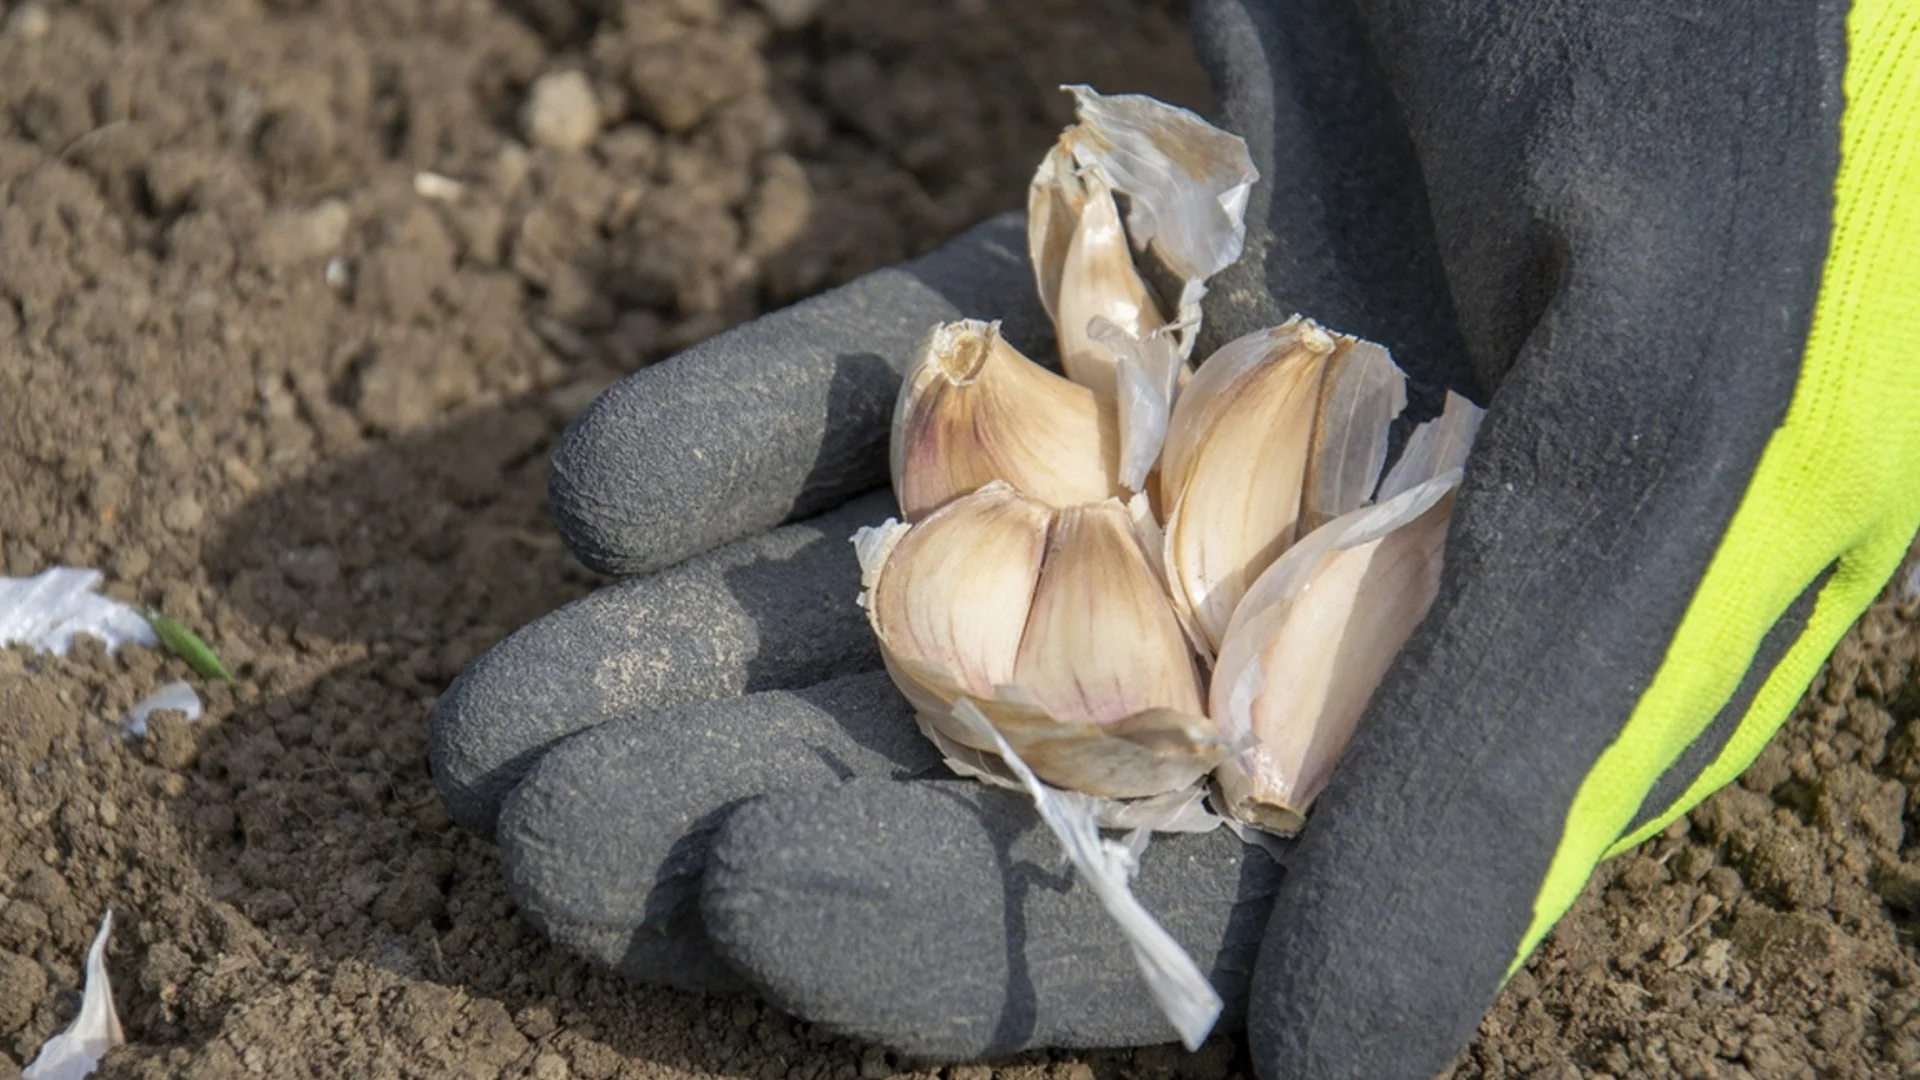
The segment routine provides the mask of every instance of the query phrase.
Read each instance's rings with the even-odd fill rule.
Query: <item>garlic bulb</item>
[[[1080,118],[1042,162],[1029,193],[1029,244],[1041,299],[1054,322],[1065,378],[1032,362],[1000,337],[998,324],[964,320],[934,327],[903,385],[892,429],[893,482],[905,519],[858,535],[866,608],[889,670],[956,771],[1010,786],[1030,780],[1130,804],[1149,824],[1164,825],[1161,807],[1188,807],[1211,775],[1215,811],[1278,832],[1297,830],[1356,727],[1375,688],[1437,595],[1447,522],[1481,410],[1454,396],[1438,419],[1418,427],[1383,482],[1390,426],[1407,405],[1405,377],[1383,347],[1297,317],[1226,344],[1193,370],[1187,367],[1208,278],[1239,255],[1251,168],[1243,143],[1187,112],[1142,98],[1075,89]]]
[[[1041,163],[1029,191],[1029,247],[1041,300],[1053,321],[1065,379],[1037,365],[1000,338],[998,324],[966,320],[935,326],[903,383],[890,445],[895,493],[905,517],[855,535],[865,606],[890,675],[915,708],[916,722],[957,774],[1022,790],[1129,943],[1154,998],[1190,1050],[1204,1039],[1224,1006],[1203,971],[1130,895],[1128,880],[1146,830],[1203,831],[1226,817],[1278,833],[1300,829],[1381,680],[1437,595],[1447,523],[1481,411],[1454,395],[1439,418],[1416,429],[1384,481],[1389,427],[1407,404],[1405,377],[1382,347],[1296,317],[1229,343],[1190,371],[1207,279],[1239,257],[1253,171],[1244,143],[1183,109],[1074,86],[1079,118]],[[1099,827],[1135,829],[1126,845],[1102,838]]]

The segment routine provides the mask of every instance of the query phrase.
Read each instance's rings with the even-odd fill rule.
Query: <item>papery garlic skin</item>
[[[1244,245],[1244,216],[1251,188],[1258,176],[1244,140],[1211,125],[1192,112],[1140,95],[1102,95],[1082,84],[1065,87],[1074,95],[1080,121],[1064,138],[1080,136],[1073,149],[1078,165],[1097,168],[1113,189],[1129,196],[1126,228],[1136,250],[1143,250],[1178,287],[1168,298],[1176,308],[1175,321],[1197,327],[1206,280],[1239,259]],[[1191,353],[1192,337],[1185,338],[1182,357]]]
[[[1144,493],[1164,447],[1173,402],[1185,371],[1176,338],[1164,328],[1142,337],[1100,316],[1089,323],[1089,336],[1108,347],[1114,356],[1115,399],[1120,447],[1118,467],[1120,484],[1129,492]]]
[[[1364,506],[1371,501],[1387,455],[1389,427],[1407,405],[1406,379],[1385,348],[1372,342],[1335,335],[1338,344],[1322,382],[1296,532],[1303,535],[1332,519]],[[1421,425],[1423,432],[1434,425]]]
[[[1114,409],[1091,391],[1049,371],[1019,353],[999,335],[999,324],[963,320],[939,325],[929,335],[906,376],[894,414],[890,451],[894,493],[907,520],[916,522],[943,505],[994,480],[1002,480],[1023,493],[1050,506],[1076,505],[1122,494],[1118,476],[1119,437]]]
[[[1394,466],[1380,483],[1375,502],[1386,502],[1417,486],[1464,467],[1486,412],[1457,393],[1448,390],[1441,416],[1416,427]]]

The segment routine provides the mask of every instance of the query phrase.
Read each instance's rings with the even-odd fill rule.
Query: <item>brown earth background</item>
[[[239,676],[235,687],[201,683],[209,714],[195,725],[162,716],[146,741],[121,741],[115,718],[186,666],[162,652],[83,645],[66,661],[0,651],[0,1079],[74,1016],[80,961],[102,909],[118,913],[109,961],[131,1044],[109,1056],[104,1075],[878,1080],[914,1064],[824,1035],[755,1001],[626,987],[545,943],[517,921],[492,848],[453,829],[432,791],[423,745],[429,707],[465,662],[510,630],[598,584],[564,553],[543,517],[546,455],[562,426],[614,378],[730,325],[931,246],[990,213],[1019,204],[1031,167],[1069,113],[1056,84],[1073,80],[1205,106],[1178,7],[1146,0],[759,0],[106,0],[70,5],[0,0],[0,559],[16,577],[60,563],[106,569],[112,596],[156,605],[201,630]],[[1742,781],[1637,852],[1612,862],[1499,1002],[1454,1077],[1892,1077],[1920,1070],[1920,963],[1910,933],[1920,882],[1907,831],[1920,805],[1920,612],[1890,595],[1849,636],[1790,724]],[[1240,1040],[1219,1037],[1194,1056],[1171,1048],[1034,1055],[916,1073],[958,1080],[1218,1079],[1250,1075]]]

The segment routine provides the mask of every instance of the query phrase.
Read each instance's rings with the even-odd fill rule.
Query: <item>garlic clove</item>
[[[935,511],[918,524],[885,537],[882,563],[867,573],[871,581],[865,602],[884,655],[903,689],[914,683],[929,684],[914,700],[950,700],[956,692],[990,697],[995,687],[1015,679],[1017,653],[1041,569],[1052,511],[1001,482],[994,482]]]
[[[1081,119],[1060,136],[1035,172],[1028,196],[1028,244],[1041,301],[1054,323],[1066,376],[1117,400],[1120,431],[1120,476],[1127,491],[1142,491],[1160,453],[1171,406],[1200,325],[1205,280],[1237,258],[1243,244],[1245,203],[1255,173],[1244,142],[1182,109],[1137,95],[1106,97],[1084,86],[1072,86]],[[1162,291],[1148,283],[1134,257],[1139,250],[1158,275]],[[1170,323],[1162,297],[1172,297],[1179,311]],[[1128,213],[1123,223],[1116,194],[1126,194]]]
[[[1381,345],[1329,332],[1298,315],[1278,328],[1245,336],[1219,350],[1190,381],[1170,418],[1161,474],[1161,497],[1168,510],[1166,560],[1177,610],[1217,648],[1246,588],[1302,533],[1368,502],[1387,452],[1389,426],[1406,404],[1405,377]]]
[[[1248,335],[1224,346],[1201,366],[1174,406],[1161,464],[1159,504],[1167,510],[1165,566],[1175,605],[1217,650],[1234,609],[1248,586],[1294,540],[1324,368],[1339,342],[1308,320],[1295,318],[1277,328]]]
[[[962,320],[935,327],[904,380],[893,423],[891,453],[894,492],[908,521],[919,521],[937,508],[998,478],[1048,506],[1064,506],[1101,500],[1122,492],[1117,478],[1119,441],[1114,407],[1089,390],[1040,367],[1005,342],[996,323]]]
[[[1382,503],[1361,509],[1322,525],[1274,563],[1247,594],[1228,631],[1214,671],[1209,710],[1225,740],[1252,738],[1252,746],[1222,764],[1214,775],[1230,815],[1281,833],[1296,832],[1352,735],[1376,687],[1437,595],[1447,526],[1460,473],[1454,469]]]
[[[1079,122],[1061,137],[1081,170],[1096,171],[1114,191],[1127,195],[1126,231],[1135,250],[1143,251],[1175,288],[1164,293],[1176,308],[1175,322],[1183,328],[1181,357],[1189,357],[1207,279],[1238,260],[1244,245],[1244,216],[1252,185],[1258,177],[1245,142],[1189,111],[1140,95],[1102,95],[1083,84],[1063,87],[1075,96]]]
[[[1135,339],[1143,338],[1166,325],[1155,301],[1135,267],[1112,192],[1096,171],[1079,177],[1078,217],[1058,271],[1058,292],[1051,305],[1064,373],[1072,380],[1106,397],[1116,393],[1116,356],[1114,346],[1091,331],[1097,319]]]
[[[1250,333],[1220,346],[1197,370],[1182,391],[1171,416],[1159,468],[1162,498],[1175,494],[1185,487],[1209,435],[1216,429],[1222,415],[1234,407],[1238,390],[1256,377],[1274,378],[1274,369],[1288,362],[1301,363],[1300,353],[1316,363],[1332,352],[1337,343],[1331,335],[1306,318],[1296,315],[1279,326]]]
[[[1166,709],[1188,714],[1202,713],[1200,680],[1193,658],[1156,574],[1136,539],[1132,517],[1123,503],[1110,501],[1061,509],[1056,515],[1014,670],[1013,683],[1047,714],[1062,719],[1112,725],[1147,710]]]

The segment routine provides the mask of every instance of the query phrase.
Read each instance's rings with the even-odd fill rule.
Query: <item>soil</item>
[[[877,1080],[906,1066],[881,1051],[832,1040],[758,1002],[626,987],[551,947],[517,921],[492,848],[455,830],[434,798],[423,749],[430,705],[464,663],[512,628],[600,584],[566,556],[544,520],[545,456],[563,424],[614,378],[739,321],[926,248],[1021,198],[1031,165],[1068,115],[1057,83],[1079,80],[1201,106],[1206,95],[1173,6],[1144,0],[839,0],[225,0],[54,4],[0,0],[0,565],[18,577],[58,564],[104,568],[112,596],[153,604],[200,630],[238,675],[233,687],[200,681],[207,716],[156,715],[146,740],[121,740],[115,718],[164,682],[193,675],[171,655],[83,643],[66,659],[0,651],[0,1078],[8,1077],[75,1014],[80,961],[102,910],[117,912],[109,961],[130,1043],[107,1058],[105,1076],[413,1076]],[[1888,600],[1868,614],[1760,765],[1665,836],[1613,863],[1502,999],[1454,1076],[1894,1076],[1920,1068],[1920,965],[1907,928],[1920,913],[1920,869],[1905,824],[1920,808],[1920,612]],[[1220,1037],[1194,1056],[1162,1047],[945,1068],[949,1080],[1217,1079],[1249,1072],[1240,1042]]]

